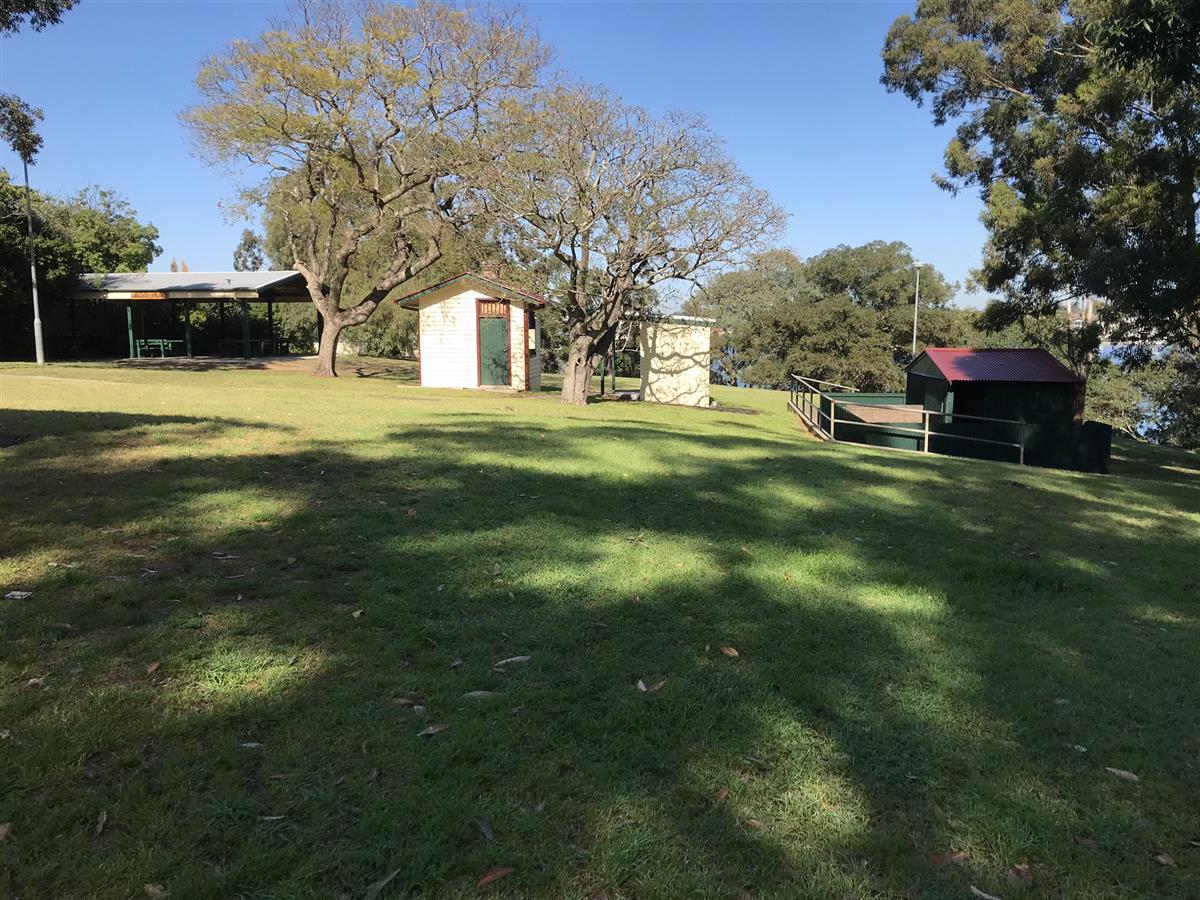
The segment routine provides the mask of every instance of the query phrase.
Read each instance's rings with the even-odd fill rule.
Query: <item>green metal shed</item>
[[[907,367],[906,403],[917,405],[928,411],[961,416],[978,416],[1029,423],[1025,430],[1026,460],[1030,464],[1107,472],[1111,433],[1108,426],[1084,422],[1085,381],[1044,350],[1023,348],[989,349],[961,348],[929,348],[917,356]]]

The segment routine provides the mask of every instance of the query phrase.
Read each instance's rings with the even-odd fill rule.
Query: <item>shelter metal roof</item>
[[[951,383],[966,382],[1076,383],[1083,380],[1044,349],[1021,348],[928,348],[916,358],[926,355],[942,375]],[[908,368],[915,364],[915,359]]]
[[[80,278],[77,292],[80,296],[120,294],[122,299],[141,300],[171,299],[172,295],[193,297],[200,294],[222,295],[255,294],[269,290],[274,293],[277,289],[305,290],[305,278],[297,271],[278,271],[236,272],[92,272]],[[144,293],[151,296],[136,296]]]

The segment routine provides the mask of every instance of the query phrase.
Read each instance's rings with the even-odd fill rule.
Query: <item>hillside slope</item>
[[[563,408],[554,398],[425,391],[406,383],[403,367],[364,363],[361,377],[324,382],[295,371],[179,371],[147,366],[0,367],[1,587],[33,596],[0,602],[0,824],[0,895],[16,897],[230,896],[477,896],[480,876],[509,867],[486,891],[510,897],[966,897],[971,886],[1004,897],[1200,896],[1195,799],[1200,773],[1200,608],[1200,468],[1194,456],[1121,443],[1107,477],[815,443],[794,424],[779,393],[715,388],[719,402],[750,411],[676,409],[614,402]]]

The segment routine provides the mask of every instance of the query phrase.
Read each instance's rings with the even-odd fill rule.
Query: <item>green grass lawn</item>
[[[706,897],[971,898],[971,887],[1003,898],[1200,897],[1200,459],[1121,442],[1108,477],[814,443],[794,424],[782,394],[715,388],[718,401],[759,414],[608,402],[568,409],[553,398],[419,390],[404,365],[348,360],[336,382],[280,371],[178,371],[155,366],[0,366],[0,591],[31,590],[30,599],[0,601],[0,824],[1,897],[109,897]],[[476,881],[496,867],[513,871],[481,889]]]

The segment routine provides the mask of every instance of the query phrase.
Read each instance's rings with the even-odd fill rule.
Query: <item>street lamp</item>
[[[919,309],[919,297],[920,275],[921,270],[926,264],[922,262],[913,262],[912,267],[916,272],[916,279],[914,305],[914,311],[911,354],[915,359],[916,353],[918,313]]]

